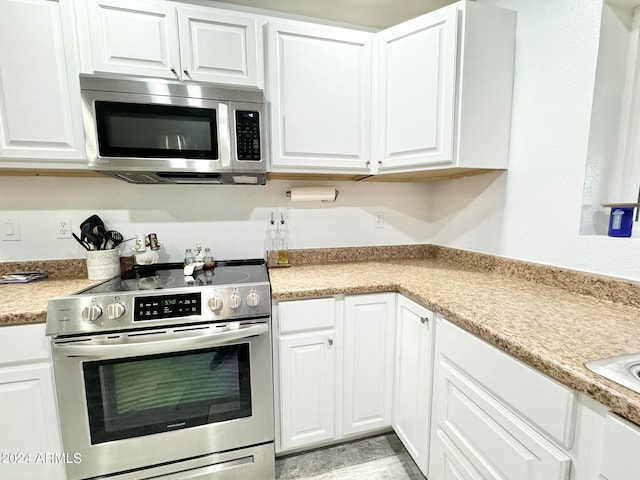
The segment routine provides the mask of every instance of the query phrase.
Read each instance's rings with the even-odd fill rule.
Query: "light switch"
[[[2,230],[2,241],[17,241],[21,240],[20,229],[19,221],[17,217],[3,217],[2,222],[0,226]]]

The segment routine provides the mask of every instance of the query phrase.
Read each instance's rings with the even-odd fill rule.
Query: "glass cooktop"
[[[78,293],[80,294],[88,294],[150,290],[161,290],[173,288],[187,288],[191,286],[222,286],[226,285],[259,283],[268,281],[268,274],[264,259],[251,259],[249,260],[238,260],[216,261],[214,269],[197,270],[190,276],[184,276],[183,263],[171,263],[148,265],[137,265],[132,269],[115,278],[99,284]]]

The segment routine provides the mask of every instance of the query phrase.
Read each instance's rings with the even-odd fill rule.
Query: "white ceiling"
[[[455,2],[455,0],[314,0],[218,0],[219,2],[240,5],[255,8],[284,12],[290,14],[320,18],[332,21],[380,28],[384,28]]]

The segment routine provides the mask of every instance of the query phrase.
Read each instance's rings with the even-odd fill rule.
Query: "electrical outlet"
[[[71,238],[71,227],[70,220],[65,218],[59,218],[55,221],[57,238],[64,239]]]
[[[376,212],[374,218],[374,228],[384,228],[384,213],[382,212]]]

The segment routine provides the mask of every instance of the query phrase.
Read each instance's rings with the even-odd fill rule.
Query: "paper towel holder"
[[[339,195],[339,191],[334,187],[330,187],[333,191],[333,198],[321,199],[320,201],[323,203],[334,203],[338,197]],[[297,187],[296,190],[305,191],[305,190],[309,190],[309,191],[313,190],[313,187]],[[287,197],[292,199],[293,200],[292,196],[292,192],[293,191],[289,190],[285,192]],[[317,199],[311,198],[307,199],[301,201],[312,201]],[[301,200],[300,198],[299,201]]]

